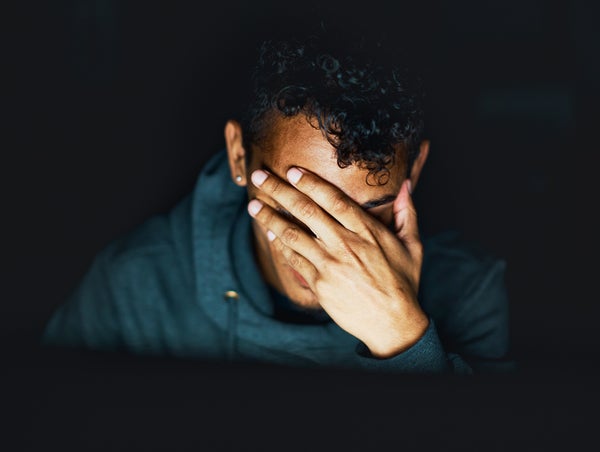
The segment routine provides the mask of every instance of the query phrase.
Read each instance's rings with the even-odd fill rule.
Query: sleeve
[[[370,352],[364,343],[360,342],[357,346],[356,351],[361,368],[371,371],[413,373],[441,373],[448,372],[451,368],[451,363],[446,354],[442,345],[436,329],[434,320],[430,318],[428,327],[423,335],[416,343],[406,350],[399,354],[389,358],[382,359],[374,357]]]
[[[358,344],[356,351],[361,369],[383,372],[424,373],[445,373],[464,374],[509,372],[515,370],[516,364],[507,357],[509,332],[508,323],[508,299],[504,281],[505,265],[503,261],[496,261],[492,264],[484,267],[465,294],[453,303],[454,309],[442,320],[444,334],[439,333],[436,320],[430,315],[430,323],[425,333],[413,346],[401,353],[390,358],[380,359],[373,357],[363,343]]]

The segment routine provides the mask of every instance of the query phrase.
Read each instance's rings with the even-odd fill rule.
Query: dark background
[[[540,0],[424,2],[220,2],[84,0],[10,3],[4,16],[4,83],[3,217],[1,345],[6,368],[7,412],[17,429],[9,428],[22,448],[34,450],[53,441],[84,450],[174,448],[204,444],[208,450],[226,450],[248,437],[264,447],[282,440],[288,449],[301,450],[309,443],[363,447],[397,440],[405,447],[426,443],[448,450],[482,450],[572,444],[586,441],[597,400],[598,298],[594,289],[595,269],[593,157],[596,152],[594,113],[599,71],[597,9],[591,2],[545,2]],[[464,380],[297,372],[259,367],[226,369],[202,364],[39,349],[37,342],[45,321],[85,272],[93,256],[108,242],[138,225],[151,215],[166,211],[192,188],[202,164],[223,146],[223,123],[238,116],[258,41],[315,24],[321,18],[354,31],[385,32],[391,40],[414,55],[426,82],[431,153],[415,196],[422,230],[428,233],[454,228],[507,262],[507,285],[511,302],[511,349],[520,371],[515,375]],[[164,421],[175,415],[175,434],[167,433]],[[314,439],[324,430],[335,433],[324,443]]]

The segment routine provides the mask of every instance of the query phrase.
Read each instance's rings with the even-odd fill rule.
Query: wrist
[[[374,357],[380,359],[386,359],[397,355],[407,350],[419,341],[425,333],[429,325],[429,319],[422,311],[421,314],[413,319],[409,325],[396,329],[396,334],[392,335],[389,339],[373,344],[366,344],[369,350]]]

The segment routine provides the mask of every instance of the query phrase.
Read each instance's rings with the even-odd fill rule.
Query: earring
[[[239,175],[235,177],[236,182],[241,182],[242,180],[242,176]]]

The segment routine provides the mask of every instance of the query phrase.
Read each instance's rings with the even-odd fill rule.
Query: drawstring
[[[226,301],[228,305],[228,333],[227,356],[228,362],[233,362],[235,358],[237,345],[236,346],[237,336],[238,310],[239,295],[234,291],[227,291],[224,295]]]

